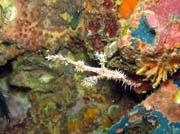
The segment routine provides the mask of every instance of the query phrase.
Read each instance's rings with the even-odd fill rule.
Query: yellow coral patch
[[[108,129],[111,125],[112,122],[111,121],[109,118],[110,117],[105,117],[102,121],[102,126],[106,129]]]
[[[158,71],[158,66],[156,66],[152,68],[145,73],[147,78],[149,78],[153,75]]]
[[[79,130],[82,125],[82,122],[80,120],[76,120],[67,124],[67,128],[69,132],[75,131]]]
[[[141,68],[136,71],[137,76],[138,75],[141,74],[147,69],[144,67]]]
[[[84,120],[89,121],[95,120],[97,117],[99,113],[98,109],[95,107],[90,107],[92,108],[88,108],[84,114]]]
[[[161,66],[158,72],[158,75],[157,76],[154,84],[152,85],[154,88],[157,87],[157,86],[160,82],[162,78],[163,71],[164,71],[162,67]]]

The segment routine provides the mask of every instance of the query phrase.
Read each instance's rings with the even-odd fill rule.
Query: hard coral
[[[176,0],[171,1],[169,0],[164,0],[166,1],[159,0],[149,6],[147,11],[145,15],[148,21],[148,23],[151,27],[155,28],[156,36],[156,40],[155,44],[151,45],[137,41],[136,44],[137,50],[140,52],[138,53],[136,63],[139,68],[136,73],[139,75],[145,75],[147,79],[151,79],[152,83],[153,83],[152,87],[156,87],[162,82],[160,81],[165,81],[167,80],[169,75],[171,76],[178,70],[180,66],[179,55],[179,47],[180,39],[179,37],[180,33],[179,29],[180,27],[180,23],[178,20],[177,16],[179,12],[180,6],[178,1]],[[175,19],[171,20],[171,19],[173,15]]]
[[[40,23],[39,24],[40,20],[39,21],[38,17],[36,14],[36,12],[32,12],[35,10],[35,6],[31,5],[32,6],[29,6],[25,3],[21,3],[19,2],[21,6],[21,9],[18,14],[21,14],[21,16],[16,16],[15,20],[10,23],[11,24],[4,26],[2,29],[2,33],[0,34],[5,34],[6,37],[11,39],[19,43],[20,44],[27,44],[28,47],[34,47],[33,44],[39,45],[41,40],[39,36],[40,35],[42,34],[42,31],[38,28]],[[27,12],[28,10],[28,14]]]
[[[140,55],[138,56],[137,57],[136,63],[139,68],[136,73],[136,74],[141,75],[145,75],[146,77],[146,79],[151,79],[153,84],[152,86],[155,88],[156,87],[162,82],[160,81],[166,81],[168,77],[168,75],[172,76],[178,69],[180,66],[180,59],[179,61],[180,56],[177,49],[179,49],[180,46],[177,44],[175,48],[166,48],[159,50],[158,50],[147,44],[143,44],[143,46],[141,45],[137,45],[137,49],[140,51]]]
[[[168,22],[169,24],[169,19],[174,16],[174,17],[179,15],[180,11],[180,4],[179,0],[158,0],[156,3],[152,4],[151,3],[149,8],[150,12],[147,12],[146,16],[150,25],[152,26],[159,27],[157,28],[163,30],[167,24]],[[155,22],[157,23],[152,23]]]
[[[22,7],[21,8],[20,12],[21,16],[17,16],[14,21],[10,24],[3,27],[0,34],[3,35],[5,35],[6,38],[13,40],[19,44],[27,46],[23,48],[25,48],[29,50],[37,50],[41,46],[46,44],[50,41],[53,43],[59,35],[59,33],[62,31],[57,31],[61,28],[55,28],[58,30],[45,29],[44,26],[45,21],[45,17],[43,13],[39,12],[40,10],[37,3],[27,1],[25,2],[21,2]]]
[[[180,43],[180,37],[179,39],[180,35],[180,20],[179,22],[175,22],[168,24],[169,25],[165,28],[167,29],[165,29],[159,33],[158,38],[158,46],[157,44],[158,49],[162,49],[160,48],[164,47],[164,45],[169,45],[169,47],[176,47],[175,45],[178,43]]]
[[[35,51],[43,47],[47,48],[51,50],[58,49],[58,44],[62,42],[66,39],[66,41],[69,39],[70,35],[75,33],[70,29],[66,29],[68,24],[64,24],[59,18],[63,19],[61,18],[63,17],[57,17],[57,12],[63,12],[61,11],[65,9],[57,8],[53,7],[50,3],[49,7],[45,6],[42,1],[30,1],[32,0],[20,1],[14,0],[6,2],[4,1],[0,1],[1,6],[2,5],[3,14],[2,22],[0,22],[1,27],[0,32],[0,44],[2,56],[0,60],[0,64],[5,64],[8,60],[26,52],[27,51]],[[4,6],[4,2],[6,4],[9,2],[11,3],[8,6]],[[5,42],[7,42],[11,45],[6,45],[8,44]],[[66,36],[63,35],[68,35]]]
[[[173,96],[174,94],[177,90],[177,85],[173,84],[173,82],[174,81],[170,80],[161,85],[160,90],[158,92],[151,95],[142,103],[147,109],[151,109],[154,110],[159,111],[166,117],[167,117],[170,122],[180,122],[179,116],[180,112],[180,108],[178,103],[177,105],[173,100]]]

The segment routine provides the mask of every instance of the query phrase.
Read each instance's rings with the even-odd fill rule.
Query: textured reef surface
[[[0,134],[95,134],[180,134],[180,129],[180,35],[180,4],[179,0],[0,0],[0,125]]]

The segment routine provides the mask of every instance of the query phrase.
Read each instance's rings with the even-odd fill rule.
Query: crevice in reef
[[[12,84],[11,83],[11,77],[13,70],[13,62],[16,61],[17,58],[13,58],[15,59],[8,60],[7,63],[0,67],[0,80],[2,80],[7,84],[7,88],[11,91],[12,91],[27,92],[31,90],[31,88],[29,87],[19,86]]]
[[[112,91],[116,92],[114,93],[117,97],[117,94],[119,94],[119,98],[121,98],[125,96],[127,97],[132,101],[137,104],[138,103],[142,101],[146,98],[147,95],[145,94],[138,94],[128,86],[126,86],[122,85],[122,82],[118,83],[120,82],[114,84],[116,84],[116,89]]]
[[[14,60],[15,59],[10,59],[12,60],[8,60],[6,64],[2,66],[0,66],[0,79],[10,75],[12,73],[13,67],[12,69],[12,64]]]
[[[11,91],[16,91],[27,92],[31,90],[31,88],[30,87],[18,86],[14,85],[10,83],[9,82],[8,86]]]

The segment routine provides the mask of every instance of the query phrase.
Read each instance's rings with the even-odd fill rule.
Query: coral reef
[[[58,9],[53,8],[53,6],[56,2],[51,4],[47,6],[44,2],[27,1],[23,1],[13,0],[8,3],[2,1],[1,4],[3,8],[1,9],[4,10],[8,7],[9,11],[11,15],[6,17],[6,12],[2,12],[5,14],[4,17],[8,23],[6,22],[2,22],[3,24],[1,29],[0,30],[1,40],[0,38],[1,44],[1,53],[5,56],[1,56],[1,65],[6,64],[7,60],[11,59],[28,51],[30,51],[34,52],[43,47],[51,49],[57,49],[60,47],[56,45],[60,43],[61,43],[74,33],[71,29],[68,29],[68,14],[63,14],[63,10],[66,10],[66,6],[62,9],[60,8],[56,11]],[[63,16],[65,20],[62,23],[59,19],[63,20]],[[58,20],[54,20],[56,15],[60,17],[56,17]],[[60,15],[57,14],[59,11]],[[63,39],[64,35],[66,37]],[[73,14],[72,10],[71,13]],[[58,12],[55,14],[53,13]],[[49,9],[52,8],[52,10]],[[60,22],[55,22],[58,21]]]
[[[41,0],[37,1],[31,0],[0,0],[0,124],[0,133],[13,134],[13,133],[44,134],[124,134],[137,134],[141,133],[154,134],[176,134],[180,133],[179,105],[180,101],[180,74],[179,70],[180,66],[179,56],[180,44],[180,4],[179,0]]]

